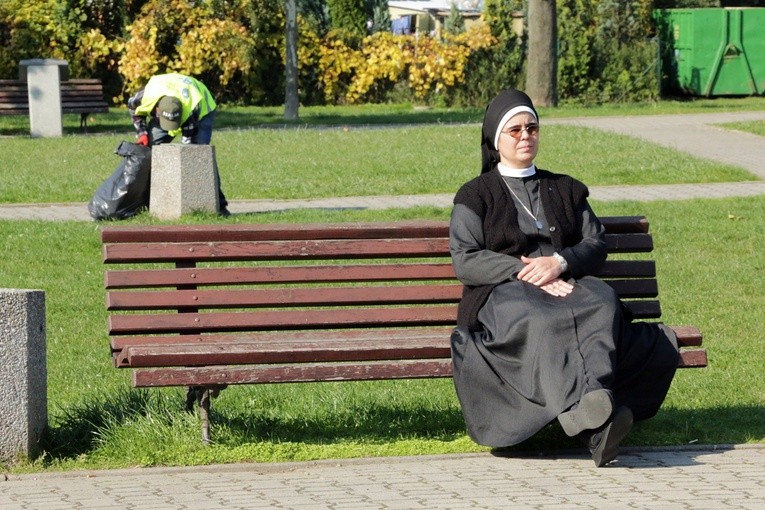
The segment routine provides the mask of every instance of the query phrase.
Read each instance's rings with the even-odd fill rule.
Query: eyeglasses
[[[529,124],[525,126],[513,126],[501,132],[508,135],[517,140],[521,137],[523,131],[527,132],[529,136],[534,136],[538,135],[540,128],[538,124]]]

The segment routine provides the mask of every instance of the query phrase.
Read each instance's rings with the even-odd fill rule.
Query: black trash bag
[[[99,187],[88,205],[88,209],[92,218],[97,221],[125,219],[135,215],[149,206],[150,195],[151,149],[145,146],[128,142],[122,141],[114,152],[122,157],[122,161],[115,171]]]

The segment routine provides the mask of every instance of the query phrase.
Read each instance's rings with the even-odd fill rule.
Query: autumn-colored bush
[[[400,82],[406,83],[416,100],[424,100],[464,81],[466,64],[471,53],[490,46],[496,42],[486,25],[481,25],[456,36],[446,36],[441,40],[431,36],[395,35],[389,32],[378,32],[363,39],[359,49],[352,48],[340,38],[333,38],[330,34],[319,49],[319,69],[326,100],[330,102],[344,102],[352,104],[364,101],[375,87],[390,86]]]

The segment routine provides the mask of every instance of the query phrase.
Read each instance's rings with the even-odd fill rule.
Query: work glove
[[[136,143],[147,147],[149,146],[149,138],[147,134],[143,134],[138,137],[138,138]]]

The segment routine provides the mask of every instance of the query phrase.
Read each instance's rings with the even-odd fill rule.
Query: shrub
[[[397,83],[406,83],[416,101],[425,102],[436,100],[450,88],[464,81],[466,68],[471,53],[490,47],[495,41],[484,24],[456,36],[446,36],[442,41],[430,36],[396,35],[389,32],[378,32],[363,39],[358,50],[331,32],[319,49],[319,65],[322,84],[327,102],[357,103],[367,100],[379,100],[392,90]]]

